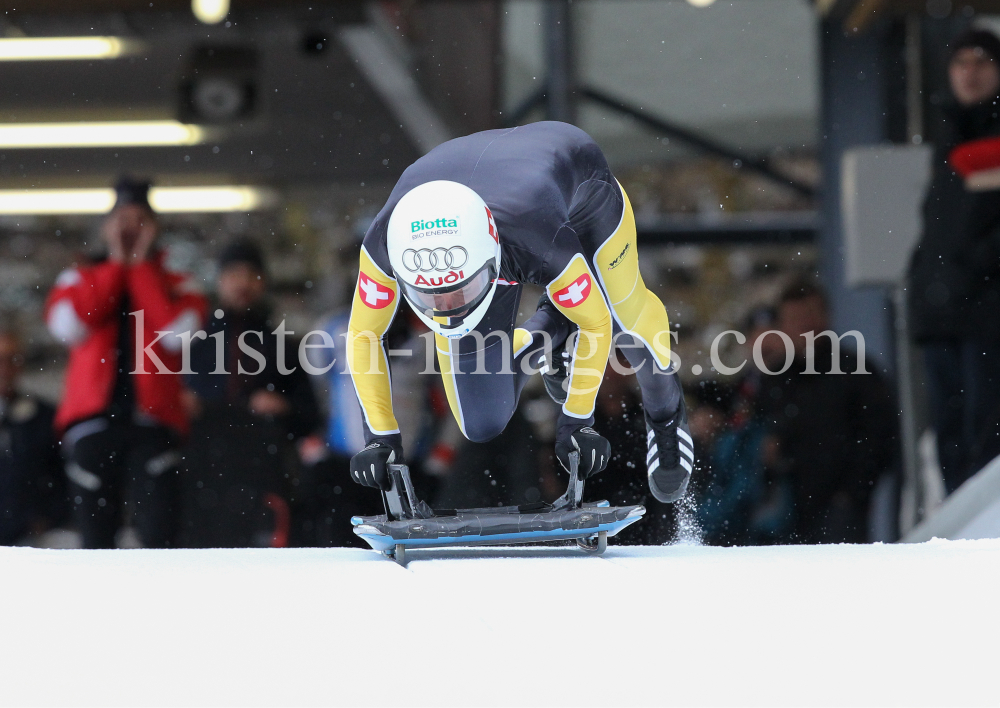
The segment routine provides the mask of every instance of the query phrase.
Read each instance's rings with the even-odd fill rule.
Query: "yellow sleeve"
[[[348,365],[368,430],[372,435],[386,435],[400,432],[393,413],[391,383],[383,339],[392,322],[398,305],[398,286],[395,279],[380,269],[362,246],[358,279],[349,322],[346,349]]]
[[[573,354],[567,399],[563,406],[563,413],[571,417],[585,419],[593,414],[598,390],[601,384],[609,356],[612,339],[612,320],[610,312],[594,276],[582,255],[577,254],[560,274],[546,287],[547,294],[558,310],[579,327],[580,331]]]

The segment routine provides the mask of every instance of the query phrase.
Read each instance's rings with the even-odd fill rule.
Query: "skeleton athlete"
[[[402,176],[364,238],[349,330],[347,357],[364,418],[366,447],[352,458],[351,475],[357,483],[386,490],[390,485],[387,465],[404,461],[400,432],[393,412],[385,337],[402,297],[434,333],[439,364],[450,407],[464,435],[473,442],[489,441],[505,429],[528,377],[541,369],[548,393],[561,406],[555,450],[562,465],[568,469],[570,451],[580,452],[579,473],[584,477],[603,471],[610,457],[610,443],[592,428],[595,402],[615,334],[640,384],[647,429],[647,467],[650,490],[659,501],[676,502],[686,490],[695,458],[679,382],[670,371],[668,315],[659,299],[645,287],[639,271],[634,217],[629,201],[595,142],[579,128],[559,122],[543,122],[510,129],[485,131],[446,142],[412,164]],[[520,327],[514,327],[523,282],[541,285],[546,290],[533,316]]]

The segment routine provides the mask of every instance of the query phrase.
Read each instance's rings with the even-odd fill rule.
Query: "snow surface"
[[[959,540],[990,539],[1000,538],[1000,457],[997,457],[964,483],[914,528],[909,531],[903,540],[907,542],[921,542],[936,538]]]
[[[0,704],[177,705],[620,705],[643,704],[832,705],[959,705],[1000,703],[997,663],[1000,632],[1000,539],[902,545],[724,548],[679,545],[653,548],[612,547],[600,558],[569,548],[413,551],[406,569],[370,551],[343,549],[136,550],[95,551],[0,548]]]

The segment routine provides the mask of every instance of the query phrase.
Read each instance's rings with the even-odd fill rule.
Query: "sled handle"
[[[566,492],[558,499],[553,504],[553,508],[558,510],[565,509],[575,509],[579,507],[582,501],[584,482],[579,476],[579,451],[573,451],[568,454],[569,466],[569,482]]]
[[[570,466],[570,478],[567,493],[572,508],[576,508],[580,506],[582,500],[584,484],[582,479],[579,478],[579,466],[580,454],[577,450],[568,454]]]
[[[415,512],[417,502],[408,467],[404,464],[390,464],[388,466],[391,483],[390,490],[382,492],[389,515],[398,520],[415,518]]]

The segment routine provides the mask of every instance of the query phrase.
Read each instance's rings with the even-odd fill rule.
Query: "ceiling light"
[[[104,213],[110,211],[115,201],[115,193],[113,189],[71,189],[65,190],[33,189],[31,190],[0,190],[0,214],[71,214]]]
[[[112,147],[190,145],[202,142],[205,137],[205,130],[198,126],[172,121],[144,121],[124,122],[105,122],[51,123],[14,123],[0,124],[0,148],[83,147]]]
[[[192,0],[192,12],[198,20],[206,24],[215,24],[221,22],[228,14],[230,7],[230,0]]]
[[[162,213],[228,212],[245,212],[269,208],[278,203],[278,196],[273,190],[246,186],[206,186],[202,187],[155,187],[150,190],[149,199],[153,210]],[[109,188],[83,189],[50,189],[0,190],[0,214],[9,215],[100,214],[110,212],[115,202],[115,191]]]
[[[716,0],[686,0],[690,5],[701,8],[706,7],[712,4]]]
[[[111,59],[137,51],[141,45],[136,42],[107,36],[73,37],[0,38],[0,61],[28,61],[90,59]]]
[[[271,190],[245,186],[216,186],[214,187],[188,187],[152,188],[149,197],[151,205],[156,212],[236,212],[251,211],[268,208],[278,203],[277,195]]]

